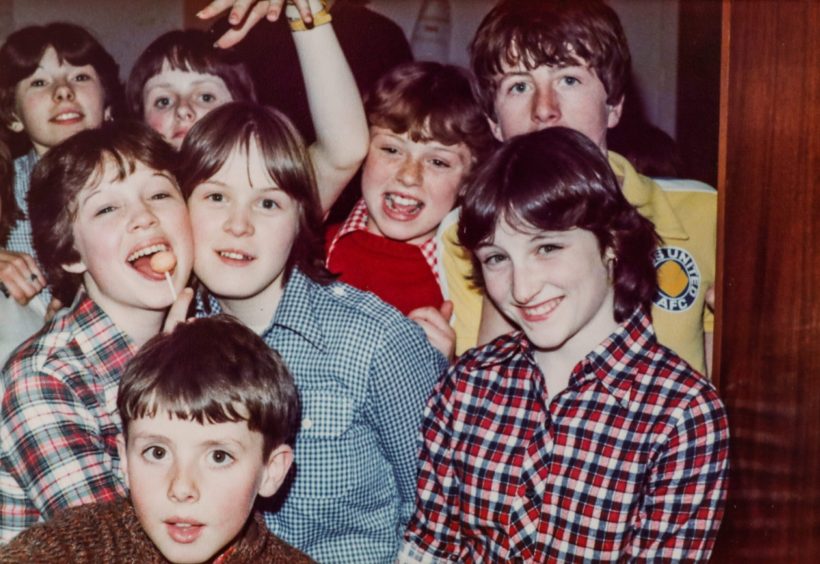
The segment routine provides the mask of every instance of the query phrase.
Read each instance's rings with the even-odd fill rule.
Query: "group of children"
[[[703,299],[714,272],[708,217],[692,224],[668,194],[606,149],[606,129],[616,125],[622,103],[629,53],[617,15],[600,2],[504,0],[485,17],[471,46],[475,85],[466,71],[436,62],[399,65],[379,80],[362,103],[323,2],[299,0],[286,5],[318,139],[308,148],[287,117],[256,103],[253,80],[231,51],[214,47],[206,33],[171,31],[154,41],[137,60],[125,88],[123,109],[116,63],[86,30],[70,24],[35,25],[12,34],[0,49],[0,117],[11,131],[28,136],[33,150],[14,161],[12,175],[4,174],[0,201],[0,278],[6,291],[4,306],[33,322],[19,325],[0,381],[0,560],[43,561],[56,555],[81,561],[138,554],[139,560],[180,562],[308,561],[328,562],[708,558],[725,503],[728,427],[714,388],[675,353],[703,370]],[[202,16],[228,9],[234,42],[262,17],[279,18],[282,2],[212,2]],[[689,275],[681,295],[692,303],[665,309],[658,290],[659,255],[667,248]],[[342,225],[323,227],[323,216],[361,165],[362,198]],[[650,319],[677,327],[656,340]],[[159,270],[152,258],[163,253],[174,260]],[[0,167],[11,172],[10,156],[0,153]]]

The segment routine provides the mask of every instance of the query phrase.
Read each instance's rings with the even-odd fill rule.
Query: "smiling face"
[[[188,202],[195,243],[194,270],[203,284],[225,304],[237,299],[248,305],[248,300],[275,309],[282,293],[284,271],[299,229],[299,205],[288,194],[278,187],[266,170],[264,161],[256,143],[251,141],[248,154],[238,150],[234,151],[215,175],[194,187]]]
[[[8,127],[16,132],[26,132],[39,156],[77,132],[87,129],[99,127],[106,117],[105,92],[97,72],[91,65],[73,66],[65,60],[61,62],[54,47],[47,47],[35,71],[17,84],[15,91],[15,101],[14,118]]]
[[[138,161],[134,171],[122,180],[117,179],[118,170],[113,160],[107,159],[99,175],[92,176],[88,185],[80,191],[77,199],[78,207],[73,226],[74,243],[81,259],[79,263],[63,266],[68,272],[82,273],[85,286],[90,296],[112,317],[125,320],[133,310],[165,310],[173,300],[162,275],[152,271],[149,264],[151,256],[158,251],[170,251],[176,256],[176,266],[170,275],[177,293],[184,287],[190,274],[193,252],[190,226],[184,201],[170,173],[155,170]]]
[[[143,529],[167,559],[177,563],[204,562],[224,551],[243,530],[257,495],[269,496],[274,494],[287,473],[292,457],[290,448],[283,445],[273,451],[267,460],[263,460],[263,435],[249,429],[246,421],[199,424],[193,421],[170,417],[167,411],[159,410],[155,416],[135,419],[129,423],[127,446],[120,435],[118,445],[133,504]]]
[[[475,252],[481,264],[486,291],[501,312],[517,324],[540,352],[549,354],[558,351],[581,358],[612,333],[617,325],[614,319],[614,291],[610,278],[608,253],[602,253],[595,235],[588,230],[549,231],[515,228],[502,220],[496,227],[492,241],[479,246]]]
[[[147,80],[143,89],[144,120],[153,129],[159,133],[178,150],[189,129],[210,111],[232,100],[231,94],[223,79],[215,75],[186,70],[172,68],[167,60],[163,64],[161,72]]]
[[[502,73],[497,80],[498,86],[494,103],[497,121],[491,123],[494,133],[498,139],[503,141],[515,136],[555,126],[564,126],[583,133],[606,152],[606,131],[617,124],[620,118],[623,105],[622,101],[615,106],[607,104],[607,93],[604,85],[593,69],[579,61],[577,65],[563,67],[542,65],[530,70],[520,63],[514,66],[502,64]]]
[[[424,142],[412,140],[408,133],[398,134],[389,129],[372,126],[369,152],[362,173],[362,193],[368,209],[369,217],[367,227],[370,232],[396,240],[420,245],[432,237],[441,221],[454,206],[464,177],[471,167],[471,152],[462,142],[455,145],[445,145],[435,141]]]

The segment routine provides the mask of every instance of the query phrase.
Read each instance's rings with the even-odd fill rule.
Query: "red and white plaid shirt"
[[[88,296],[82,296],[70,312],[52,322],[13,353],[0,376],[0,534],[0,545],[37,522],[49,518],[59,509],[88,503],[110,501],[126,495],[116,447],[116,437],[122,428],[115,401],[121,373],[138,348]]]
[[[328,247],[327,254],[326,265],[330,265],[330,258],[339,239],[348,234],[355,231],[367,231],[367,222],[369,217],[364,199],[360,199],[354,207],[345,221],[341,226]],[[437,265],[437,255],[438,249],[435,237],[432,237],[425,242],[419,245],[419,249],[434,275],[438,278]]]
[[[399,561],[532,562],[651,560],[657,561],[708,560],[724,510],[728,467],[728,424],[723,406],[713,386],[670,351],[658,344],[648,316],[638,311],[574,368],[568,387],[549,401],[542,373],[534,360],[532,346],[521,332],[500,337],[485,347],[474,349],[462,356],[436,387],[426,409],[422,433],[416,512],[409,523]]]

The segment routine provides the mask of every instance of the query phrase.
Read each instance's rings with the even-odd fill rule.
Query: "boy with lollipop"
[[[189,278],[193,254],[188,210],[170,171],[175,157],[172,149],[145,125],[120,122],[80,133],[46,153],[35,168],[30,193],[30,213],[34,243],[55,296],[72,308],[14,351],[0,378],[0,542],[5,542],[35,522],[47,519],[59,508],[98,501],[109,501],[125,494],[115,437],[122,430],[115,404],[117,387],[124,365],[144,342],[160,331],[173,298],[165,286],[169,278],[175,292],[180,292]],[[163,251],[174,254],[176,263],[166,275],[151,268],[151,256]],[[184,293],[177,305],[183,311],[192,293]]]

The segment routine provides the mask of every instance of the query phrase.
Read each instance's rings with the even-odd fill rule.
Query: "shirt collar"
[[[356,204],[332,240],[328,248],[327,257],[331,256],[336,245],[341,238],[355,231],[367,231],[367,224],[369,217],[364,199],[362,198]],[[435,237],[432,237],[418,246],[428,265],[434,273],[437,271],[437,245]]]
[[[689,236],[663,191],[651,178],[639,174],[626,158],[609,150],[608,155],[609,162],[618,180],[627,201],[637,208],[640,214],[652,222],[658,235],[665,240],[671,239],[688,240]]]
[[[316,348],[322,351],[326,349],[321,324],[315,315],[319,308],[314,306],[315,298],[315,283],[298,269],[294,268],[285,287],[279,304],[271,322],[261,335],[263,339],[272,333],[275,327],[280,327],[300,336]],[[203,287],[196,295],[196,312],[197,318],[225,313],[217,298]]]
[[[635,375],[646,371],[644,367],[650,360],[646,357],[645,350],[656,340],[655,333],[648,315],[639,308],[606,339],[597,346],[576,366],[570,379],[570,385],[576,385],[587,379],[597,379],[606,391],[625,409],[629,409]],[[477,368],[484,368],[507,363],[513,358],[520,355],[526,357],[533,366],[537,366],[534,356],[534,348],[521,330],[501,337],[493,342],[493,346],[482,351],[483,357],[477,360]]]
[[[81,291],[70,313],[66,315],[66,320],[78,328],[74,338],[88,362],[94,369],[95,373],[110,375],[119,374],[126,362],[136,354],[138,348],[129,336],[119,329],[108,315],[89,297]]]

